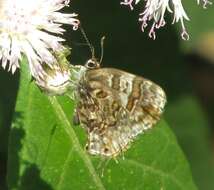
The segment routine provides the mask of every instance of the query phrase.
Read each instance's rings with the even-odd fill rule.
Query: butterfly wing
[[[88,140],[87,149],[92,155],[116,156],[120,153],[128,148],[131,142],[135,139],[137,135],[149,129],[158,121],[166,103],[166,97],[164,91],[159,86],[148,80],[117,69],[104,68],[102,69],[94,69],[86,72],[82,85],[85,89],[81,95],[80,93],[80,102],[77,108],[77,110],[81,123],[83,123],[88,132]]]

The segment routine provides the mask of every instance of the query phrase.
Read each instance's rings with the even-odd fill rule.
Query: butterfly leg
[[[110,160],[111,160],[111,158],[105,157],[101,157],[101,159],[97,167],[97,170],[101,170],[101,177],[105,177],[104,176],[105,169],[106,169],[108,165]]]
[[[74,112],[72,122],[73,120],[73,125],[80,125],[80,121],[79,116],[75,108]]]

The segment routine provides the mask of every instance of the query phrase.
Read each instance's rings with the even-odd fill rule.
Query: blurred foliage
[[[208,7],[207,9],[203,9],[202,5],[203,3],[201,0],[201,6],[198,6],[194,0],[190,0],[188,1],[183,1],[184,7],[190,19],[191,20],[186,22],[187,29],[190,35],[190,42],[189,40],[187,44],[185,41],[182,41],[182,46],[184,49],[184,50],[189,52],[192,51],[200,40],[202,36],[214,31],[214,24],[213,20],[214,16],[214,6],[206,6]]]
[[[162,86],[165,90],[168,96],[168,105],[166,109],[166,117],[176,134],[179,142],[190,162],[193,173],[194,180],[200,189],[205,190],[214,189],[212,180],[213,172],[213,167],[212,163],[213,157],[210,143],[212,135],[208,127],[211,125],[205,114],[206,107],[201,108],[196,95],[193,83],[198,81],[191,77],[192,73],[189,70],[196,66],[194,61],[190,69],[185,56],[200,46],[201,37],[205,36],[210,32],[214,32],[214,6],[210,6],[206,11],[196,4],[196,0],[182,1],[191,21],[185,23],[190,35],[190,41],[187,42],[180,39],[179,29],[180,25],[176,27],[170,26],[171,20],[171,16],[168,20],[168,25],[157,32],[157,40],[154,41],[148,38],[147,33],[142,33],[138,21],[139,8],[132,11],[125,7],[121,7],[118,1],[100,1],[96,0],[86,1],[80,0],[72,2],[71,10],[77,12],[89,39],[95,48],[97,57],[100,55],[100,40],[103,35],[107,36],[104,46],[105,53],[102,67],[116,67],[149,78]],[[0,175],[0,189],[6,189],[5,184],[5,180],[9,126],[10,126],[16,95],[18,80],[18,75],[13,76],[0,69]],[[89,49],[86,44],[82,45],[85,41],[80,32],[73,32],[71,28],[67,27],[67,38],[72,48],[71,64],[84,64],[91,55]],[[43,163],[37,160],[31,163],[26,162],[23,170],[21,167],[22,173],[22,184],[27,185],[26,182],[33,177],[35,178],[34,182],[40,184],[43,189],[47,190],[49,186],[46,182],[42,180],[45,175],[35,163]],[[26,134],[22,131],[18,130],[15,134],[17,142],[14,151],[21,147],[20,139],[26,138]],[[205,106],[209,106],[208,115],[213,119],[213,104],[208,102]],[[55,131],[55,127],[50,125],[45,133],[61,130],[59,126]],[[17,158],[19,157],[13,157],[18,162],[14,164],[14,170],[17,171],[18,163],[24,163]],[[44,129],[40,131],[35,128],[35,134],[42,135]],[[146,141],[153,132],[150,134],[143,136],[142,141]],[[200,76],[206,78],[206,73],[200,74],[203,64],[198,72]],[[206,84],[213,84],[211,80],[206,83],[202,83],[202,86]],[[158,134],[159,126],[153,131]],[[60,137],[55,144],[61,144]],[[78,174],[72,174],[75,180]],[[213,67],[209,67],[210,71],[214,70]],[[79,133],[82,133],[78,129],[74,129]],[[37,152],[33,150],[33,156]],[[14,182],[18,179],[10,179]],[[115,164],[117,170],[119,166]],[[19,176],[16,172],[14,176]],[[45,146],[40,149],[44,150]],[[38,125],[40,124],[38,119]],[[13,147],[11,146],[11,152]]]
[[[190,162],[191,167],[195,181],[199,188],[199,189],[214,190],[214,167],[213,154],[211,150],[211,144],[210,140],[211,135],[210,133],[208,121],[202,110],[200,105],[197,99],[190,95],[184,95],[175,101],[169,104],[165,115],[168,122],[175,132],[178,138],[179,142]]]
[[[202,35],[201,36],[196,45],[195,47],[194,45],[194,49],[195,53],[196,53],[203,58],[213,64],[214,64],[214,52],[213,54],[214,50],[214,28],[211,32],[207,33],[206,33]]]
[[[6,189],[6,170],[7,154],[8,146],[9,128],[11,124],[12,114],[13,114],[15,101],[17,91],[18,83],[18,75],[16,75],[12,76],[11,74],[6,72],[2,70],[0,70],[0,189]]]

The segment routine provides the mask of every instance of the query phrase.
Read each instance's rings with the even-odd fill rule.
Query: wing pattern
[[[130,74],[120,70],[108,68],[96,69],[88,70],[85,74],[80,83],[79,96],[80,96],[77,108],[77,112],[80,122],[87,131],[88,133],[88,141],[86,148],[90,154],[97,155],[101,155],[109,157],[114,157],[127,149],[132,141],[140,134],[153,127],[157,122],[159,120],[164,108],[166,101],[166,97],[164,91],[159,86],[148,80],[141,77]]]

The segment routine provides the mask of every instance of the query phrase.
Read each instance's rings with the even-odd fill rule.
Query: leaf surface
[[[209,124],[207,119],[196,97],[192,95],[184,95],[168,105],[167,111],[165,115],[169,123],[172,127],[177,136],[181,146],[188,158],[190,165],[192,169],[193,177],[199,189],[214,190],[214,181],[213,183],[214,175],[214,165],[213,160],[212,146],[209,139],[210,133]]]
[[[189,166],[182,151],[179,147],[175,137],[166,123],[162,119],[156,127],[145,134],[139,136],[128,151],[124,153],[124,156],[118,157],[116,162],[114,159],[108,160],[88,155],[84,148],[87,137],[84,130],[80,127],[71,125],[71,121],[74,104],[71,100],[65,97],[48,97],[39,90],[29,76],[27,68],[22,67],[21,80],[12,129],[11,128],[8,161],[8,183],[9,189],[32,190],[69,190],[76,189],[80,190],[95,189],[102,190],[106,189],[110,190],[121,189],[125,190],[134,189],[157,190],[193,190],[197,189],[193,182]]]

